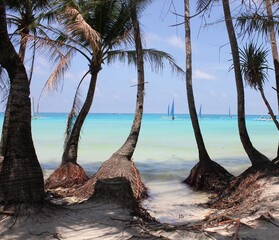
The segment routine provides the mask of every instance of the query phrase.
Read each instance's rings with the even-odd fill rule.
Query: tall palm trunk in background
[[[269,16],[270,25],[269,27],[270,41],[272,52],[273,59],[274,65],[275,74],[277,98],[278,107],[277,110],[278,111],[277,113],[279,116],[279,62],[277,45],[275,33],[274,28],[273,14],[270,0],[265,0],[267,12],[268,18]]]
[[[199,124],[197,112],[196,110],[194,97],[192,79],[192,56],[191,41],[190,20],[190,5],[189,0],[185,0],[185,33],[186,55],[186,88],[188,104],[189,112],[194,132],[195,137],[197,144],[199,156],[199,160],[202,162],[210,161],[211,160],[206,149],[203,139]]]
[[[184,0],[185,10],[185,30],[186,64],[186,88],[188,104],[190,116],[198,149],[199,163],[195,165],[187,179],[184,182],[198,189],[218,191],[226,185],[233,176],[225,170],[225,169],[215,162],[211,160],[205,146],[202,135],[195,106],[194,96],[192,82],[192,56],[191,41],[190,18],[190,5],[189,0]]]
[[[8,127],[8,132],[5,149],[3,164],[0,179],[0,194],[4,201],[11,202],[35,202],[42,201],[44,197],[44,189],[43,174],[36,155],[33,143],[31,131],[31,105],[29,95],[29,81],[22,61],[16,52],[9,38],[7,31],[5,9],[5,5],[3,0],[0,0],[0,57],[0,63],[2,67],[6,69],[10,79],[10,93],[9,97],[10,107],[10,113]]]
[[[269,162],[269,159],[264,155],[254,148],[251,142],[247,131],[245,117],[245,104],[244,89],[241,71],[240,66],[239,55],[239,51],[232,20],[230,9],[229,0],[222,0],[223,6],[223,10],[228,34],[232,53],[234,69],[237,94],[238,125],[240,138],[245,151],[247,154],[252,164],[255,165]]]
[[[272,8],[270,0],[265,0],[267,12],[267,14],[270,20],[269,32],[270,36],[270,41],[272,52],[274,66],[275,74],[276,87],[277,101],[278,106],[277,111],[278,116],[279,114],[279,62],[277,44],[274,28],[274,25]],[[278,140],[277,156],[275,159],[275,160],[279,160],[279,142]],[[275,120],[273,115],[273,117],[272,117],[278,129],[278,121]],[[277,125],[276,123],[277,121]]]

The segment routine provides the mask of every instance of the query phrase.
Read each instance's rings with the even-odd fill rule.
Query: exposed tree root
[[[74,186],[79,186],[89,179],[88,178],[85,172],[81,166],[77,164],[72,163],[68,163],[66,164],[60,165],[50,176],[45,182],[45,189],[49,191],[53,190],[57,188],[70,188]]]
[[[233,175],[231,174],[225,169],[217,163],[213,161],[209,160],[211,161],[206,161],[198,162],[192,169],[189,176],[183,181],[183,182],[196,189],[205,191],[218,193],[220,192],[225,188],[226,188],[229,183],[233,178]]]
[[[279,176],[279,166],[272,163],[267,163],[269,164],[264,164],[253,166],[249,168],[239,176],[232,180],[227,189],[226,189],[215,199],[208,203],[210,207],[221,209],[228,209],[235,213],[240,212],[238,213],[243,213],[243,211],[250,209],[259,201],[259,196],[263,190],[260,186],[259,180],[276,176]]]
[[[94,194],[97,181],[100,180],[107,179],[124,178],[129,181],[129,183],[131,186],[132,192],[135,199],[139,200],[147,197],[147,189],[142,181],[138,170],[135,166],[133,161],[130,161],[126,158],[122,156],[117,155],[117,158],[114,154],[110,159],[104,162],[95,175],[91,178],[82,186],[73,192],[71,193],[75,196],[79,198],[86,199],[90,198]]]
[[[40,203],[34,203],[30,204],[22,203],[13,204],[3,203],[0,206],[0,220],[4,218],[8,214],[10,218],[11,216],[11,224],[8,228],[8,229],[12,229],[17,222],[19,218],[30,218],[37,222],[39,222],[41,217],[46,218],[46,217],[50,217],[54,215],[60,211],[58,210],[65,210],[60,206],[54,205],[46,201],[44,201]]]

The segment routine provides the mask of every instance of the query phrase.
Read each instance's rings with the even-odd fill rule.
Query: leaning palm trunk
[[[0,179],[0,198],[7,202],[34,202],[43,201],[44,195],[43,174],[36,155],[33,143],[31,131],[31,105],[29,95],[29,84],[26,72],[23,63],[17,54],[8,36],[6,25],[5,12],[5,5],[3,0],[0,0],[0,37],[1,41],[0,46],[0,65],[7,70],[11,83],[9,99],[10,112],[8,126],[7,137],[4,148],[4,157]]]
[[[84,183],[88,178],[84,170],[81,166],[77,164],[78,148],[79,141],[80,137],[80,133],[84,122],[88,114],[92,104],[94,96],[98,74],[100,68],[96,66],[91,72],[91,78],[90,83],[85,101],[77,117],[71,130],[67,134],[65,141],[64,150],[62,158],[62,162],[60,166],[55,170],[45,182],[45,186],[48,190],[55,189],[59,187],[67,188]],[[68,121],[71,121],[72,116],[69,116]]]
[[[192,52],[191,47],[190,14],[190,7],[189,0],[185,0],[185,33],[186,55],[186,88],[188,104],[190,116],[198,149],[199,159],[199,163],[195,165],[187,179],[183,182],[198,189],[206,190],[219,191],[226,186],[229,181],[233,176],[229,173],[221,166],[215,162],[211,160],[205,146],[200,128],[197,114],[196,110],[193,90],[192,83]]]
[[[264,91],[262,87],[259,87],[258,89],[265,104],[268,110],[268,113],[271,117],[279,132],[279,123],[277,119],[276,118],[275,114],[274,114],[272,109],[264,93]]]
[[[240,67],[239,54],[238,46],[235,34],[230,10],[229,1],[227,0],[223,0],[223,8],[225,20],[231,48],[233,59],[235,77],[237,93],[238,113],[238,125],[240,138],[245,151],[247,154],[252,164],[255,165],[269,162],[269,159],[264,155],[254,148],[251,142],[247,131],[245,117],[245,106],[244,89]]]
[[[117,198],[125,198],[126,194],[126,181],[128,180],[130,183],[134,198],[141,199],[147,196],[147,190],[142,181],[138,170],[135,166],[132,160],[132,157],[136,147],[140,131],[143,113],[144,97],[144,66],[142,45],[141,41],[139,23],[135,15],[135,19],[133,19],[134,35],[136,47],[137,71],[138,77],[136,108],[133,122],[130,133],[126,141],[109,159],[105,161],[94,176],[86,182],[86,184],[79,189],[75,194],[84,199],[91,197],[95,192],[95,187],[98,181],[99,184],[98,191],[98,196],[101,195],[110,198],[115,195],[113,192],[117,191]]]
[[[77,163],[78,145],[79,142],[81,129],[86,118],[90,110],[93,100],[96,87],[97,78],[99,70],[92,70],[91,75],[90,85],[89,86],[87,95],[84,103],[83,106],[76,119],[73,127],[71,131],[70,132],[69,136],[66,136],[65,144],[62,159],[62,164],[65,164],[70,162],[75,164]]]

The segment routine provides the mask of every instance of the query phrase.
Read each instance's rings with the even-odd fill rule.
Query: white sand
[[[264,191],[257,200],[249,209],[245,209],[241,214],[232,215],[232,218],[237,220],[239,217],[241,223],[237,231],[237,223],[232,221],[213,227],[201,228],[202,230],[191,231],[187,230],[173,230],[169,224],[167,230],[163,230],[162,224],[148,225],[141,220],[131,215],[129,210],[124,208],[117,204],[101,203],[90,201],[80,204],[69,206],[65,206],[64,209],[49,209],[27,216],[19,216],[16,220],[15,218],[4,214],[0,214],[0,239],[6,240],[15,239],[21,240],[30,239],[69,239],[73,240],[100,239],[219,239],[234,239],[235,232],[237,232],[239,239],[275,240],[279,240],[279,184],[278,177],[261,182]],[[151,215],[163,216],[164,219],[172,219],[179,218],[178,212],[181,211],[181,215],[176,224],[189,223],[193,225],[204,218],[205,214],[212,210],[204,209],[194,210],[190,215],[187,209],[190,205],[181,204],[174,196],[171,197],[161,194],[162,199],[156,204],[154,209],[149,205]],[[159,210],[160,205],[163,210]],[[221,215],[222,211],[217,213]]]

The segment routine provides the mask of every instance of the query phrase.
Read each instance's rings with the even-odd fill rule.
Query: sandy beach
[[[184,224],[171,224],[145,221],[138,217],[133,215],[130,209],[117,203],[102,202],[94,200],[89,200],[83,203],[66,206],[57,205],[57,206],[50,205],[30,210],[21,205],[21,211],[14,211],[11,216],[11,210],[1,209],[0,239],[6,240],[15,239],[76,239],[80,240],[91,239],[221,239],[243,239],[272,240],[279,239],[279,185],[277,177],[269,179],[264,179],[259,182],[260,186],[254,193],[244,201],[243,207],[246,200],[254,203],[248,208],[244,208],[238,207],[237,210],[233,208],[220,211],[215,209],[204,209],[212,214],[208,216],[200,215],[200,219],[187,217]]]

